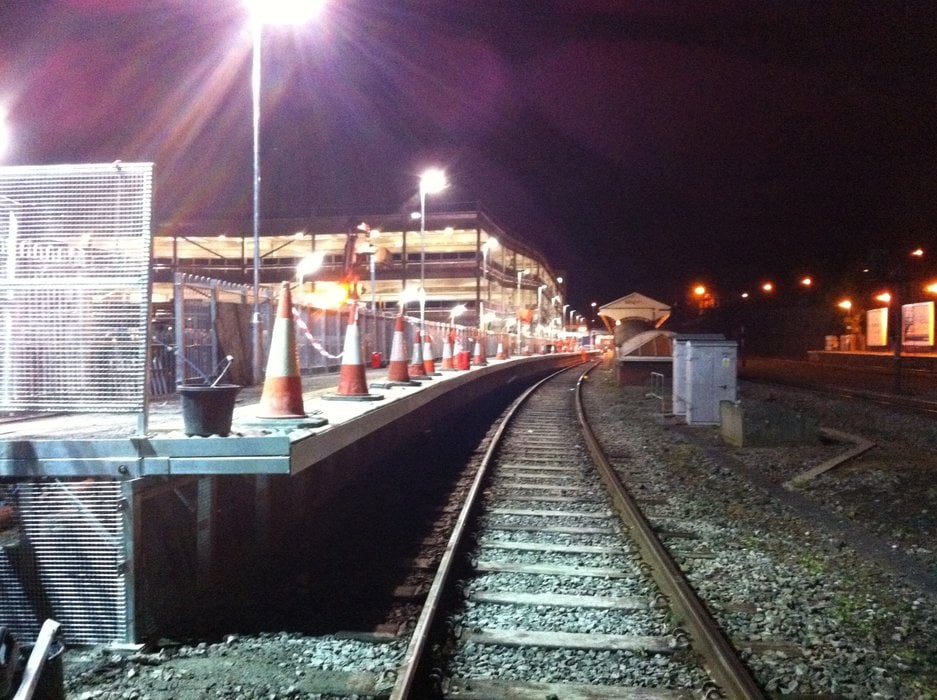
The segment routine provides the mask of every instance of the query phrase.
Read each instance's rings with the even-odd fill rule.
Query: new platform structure
[[[332,402],[306,411],[327,416],[327,424],[256,424],[257,386],[244,388],[229,437],[191,437],[185,433],[177,395],[152,399],[156,347],[191,344],[213,350],[224,325],[234,338],[248,327],[242,310],[253,305],[243,283],[251,276],[253,252],[244,233],[224,228],[194,228],[151,236],[152,164],[116,164],[0,168],[0,622],[23,642],[34,639],[44,618],[61,622],[66,644],[132,644],[199,609],[195,591],[209,591],[317,507],[323,497],[366,469],[367,457],[495,393],[581,359],[577,352],[519,357],[449,374],[375,402]],[[390,232],[361,246],[357,226],[307,222],[302,229],[266,227],[262,238],[264,290],[296,278],[296,263],[309,251],[323,253],[326,261],[310,294],[339,281],[357,286],[362,297],[397,310],[402,290],[424,276],[427,325],[451,322],[451,303],[474,304],[475,324],[548,324],[561,282],[538,254],[511,240],[480,213],[433,215],[439,226],[422,238],[403,217],[373,221]],[[185,290],[170,311],[164,341],[157,337],[151,303],[170,289]],[[192,341],[190,297],[205,300],[205,347]],[[335,317],[332,330],[315,329],[317,342],[330,342],[343,328]],[[177,280],[183,272],[211,275],[197,280]],[[219,358],[207,354],[205,375]]]

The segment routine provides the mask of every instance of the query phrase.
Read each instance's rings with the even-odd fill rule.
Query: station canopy
[[[598,315],[604,318],[606,325],[612,327],[617,323],[628,320],[641,320],[646,322],[653,328],[659,328],[670,316],[671,307],[639,293],[633,292],[598,308]]]

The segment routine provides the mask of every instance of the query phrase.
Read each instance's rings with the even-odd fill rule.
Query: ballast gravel
[[[797,486],[796,493],[813,505],[804,512],[791,509],[748,478],[750,473],[776,486],[848,451],[853,444],[815,441],[808,444],[737,448],[724,443],[717,427],[676,426],[659,412],[659,402],[647,398],[643,387],[619,386],[610,367],[592,371],[586,393],[586,411],[599,425],[600,442],[624,482],[637,478],[636,497],[655,501],[647,511],[714,614],[743,651],[743,657],[766,692],[856,698],[936,698],[937,689],[937,591],[922,589],[854,547],[852,537],[828,531],[811,514],[833,513],[850,518],[851,526],[874,535],[936,570],[933,553],[937,507],[933,451],[936,420],[896,409],[794,389],[740,382],[740,405],[772,404],[815,417],[817,425],[876,442],[875,448]],[[693,536],[667,538],[666,530],[679,530]],[[666,499],[666,508],[658,508],[657,499]]]

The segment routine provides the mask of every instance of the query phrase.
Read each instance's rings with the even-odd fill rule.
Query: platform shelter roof
[[[598,308],[598,314],[614,323],[630,319],[638,319],[648,322],[654,328],[660,327],[670,316],[671,307],[637,292],[633,292]]]

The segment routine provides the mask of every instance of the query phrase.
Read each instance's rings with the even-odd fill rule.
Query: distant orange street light
[[[705,286],[701,285],[697,285],[694,289],[693,291],[696,296],[701,296],[705,295],[706,291],[706,290]]]
[[[875,296],[875,300],[885,303],[890,303],[891,299],[892,299],[891,294],[887,292],[882,293]]]
[[[802,278],[800,282],[801,285],[807,288],[811,287],[813,283],[813,281],[811,277],[807,276],[803,278]]]
[[[846,300],[840,301],[837,305],[838,307],[843,309],[847,311],[850,311],[852,307],[852,301],[847,299]]]
[[[761,288],[764,292],[769,293],[773,291],[774,287],[773,283],[769,282],[765,282],[762,286]]]

